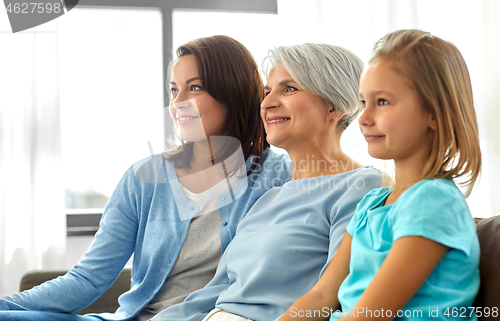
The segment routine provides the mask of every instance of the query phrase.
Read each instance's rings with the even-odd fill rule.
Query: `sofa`
[[[108,290],[89,306],[74,314],[80,314],[108,312],[114,312],[119,306],[118,301],[118,297],[123,293],[130,289],[131,279],[131,269],[124,269]],[[47,271],[41,270],[39,271],[32,271],[25,274],[21,280],[20,291],[23,291],[31,288],[44,282],[65,274],[68,271]]]
[[[500,315],[495,317],[492,312],[493,308],[500,309],[500,215],[489,218],[475,218],[481,250],[480,267],[480,275],[481,283],[479,291],[474,303],[480,321],[495,320],[500,319]],[[88,307],[78,312],[77,314],[108,312],[115,311],[118,307],[118,296],[130,288],[131,273],[130,269],[125,269],[109,289],[98,299]],[[28,289],[67,272],[65,271],[34,271],[26,274],[21,281],[21,291]]]
[[[481,219],[476,218],[476,225],[481,249],[480,266],[480,288],[474,304],[478,311],[477,315],[483,314],[478,319],[482,321],[489,320],[496,320],[500,319],[500,234],[500,214],[494,217]],[[492,308],[496,308],[499,313],[496,317],[491,314]],[[486,311],[490,312],[488,317]]]

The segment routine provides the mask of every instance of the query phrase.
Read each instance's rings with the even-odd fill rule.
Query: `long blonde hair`
[[[471,84],[468,70],[465,62],[459,50],[452,44],[421,30],[399,30],[383,37],[375,45],[370,63],[374,61],[383,61],[388,64],[396,71],[408,78],[410,84],[420,97],[423,108],[434,116],[437,126],[430,154],[424,168],[421,179],[425,179],[430,177],[451,179],[465,176],[465,181],[459,184],[465,189],[465,197],[469,196],[473,186],[479,175],[481,166],[481,156],[477,122],[474,108]]]

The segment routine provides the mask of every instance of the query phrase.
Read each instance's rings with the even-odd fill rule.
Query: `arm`
[[[344,321],[351,320],[393,320],[398,310],[402,309],[416,293],[439,262],[444,256],[448,250],[448,247],[423,237],[415,236],[408,236],[400,238],[395,241],[384,262],[370,284],[363,293],[353,310],[361,313],[353,313],[340,319]],[[367,318],[362,311],[383,311],[392,310],[392,317],[380,317]],[[384,312],[384,316],[388,314]]]
[[[280,317],[279,321],[284,321],[301,320],[306,318],[300,318],[299,311],[312,310],[321,310],[325,308],[337,307],[339,304],[337,296],[338,291],[342,282],[349,273],[349,268],[351,245],[352,237],[346,231],[337,252],[333,258],[325,272],[316,284],[310,291],[300,298]],[[327,320],[327,317],[318,317],[310,320]]]
[[[44,283],[32,289],[0,299],[0,310],[28,310],[69,313],[79,310],[87,306],[100,296],[114,281],[133,252],[137,230],[137,218],[134,203],[134,194],[131,190],[130,180],[135,179],[130,169],[124,176],[114,193],[100,223],[100,229],[96,235],[94,243],[81,262],[65,275]]]
[[[347,190],[343,191],[339,190],[333,193],[343,193],[337,200],[334,196],[335,203],[331,210],[329,219],[331,223],[330,235],[329,256],[330,263],[317,283],[310,291],[294,303],[283,315],[279,320],[284,321],[301,319],[298,313],[299,310],[320,310],[323,317],[319,317],[315,320],[325,320],[328,318],[323,311],[331,312],[331,307],[334,310],[339,307],[338,294],[340,286],[349,273],[349,268],[351,253],[351,247],[352,237],[349,231],[354,230],[357,220],[355,212],[357,206],[361,199],[374,188],[380,187],[380,174],[378,171],[370,171],[354,177],[350,177],[346,184]],[[360,179],[363,184],[357,184]]]

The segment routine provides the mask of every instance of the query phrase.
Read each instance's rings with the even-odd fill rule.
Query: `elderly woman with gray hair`
[[[344,48],[322,44],[302,44],[288,47],[279,47],[272,51],[267,60],[271,68],[265,88],[265,97],[261,105],[261,116],[264,121],[268,142],[287,151],[292,161],[292,180],[279,187],[272,188],[257,201],[237,227],[236,234],[223,255],[214,278],[207,286],[189,295],[183,303],[171,307],[159,313],[153,320],[202,320],[206,321],[259,320],[275,320],[298,298],[312,288],[336,252],[357,204],[370,190],[379,187],[381,183],[381,172],[369,166],[364,167],[343,152],[340,145],[341,134],[361,110],[358,94],[358,85],[363,66],[359,58]]]

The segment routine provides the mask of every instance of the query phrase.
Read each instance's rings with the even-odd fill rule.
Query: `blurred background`
[[[30,269],[70,269],[79,261],[92,242],[98,219],[123,173],[134,163],[150,155],[149,141],[155,154],[165,149],[165,140],[173,138],[173,128],[164,97],[164,67],[178,46],[196,38],[221,34],[235,38],[247,47],[260,66],[270,49],[276,46],[312,42],[340,45],[352,51],[367,62],[374,43],[387,33],[398,29],[419,28],[454,43],[462,53],[469,68],[479,125],[483,162],[482,175],[468,201],[473,217],[487,217],[500,214],[500,127],[496,122],[500,117],[500,0],[264,0],[81,0],[75,8],[53,21],[18,33],[12,33],[6,11],[0,8],[0,297],[17,292],[21,276]],[[343,134],[342,145],[344,150],[360,162],[390,171],[391,164],[370,158],[356,122]]]

